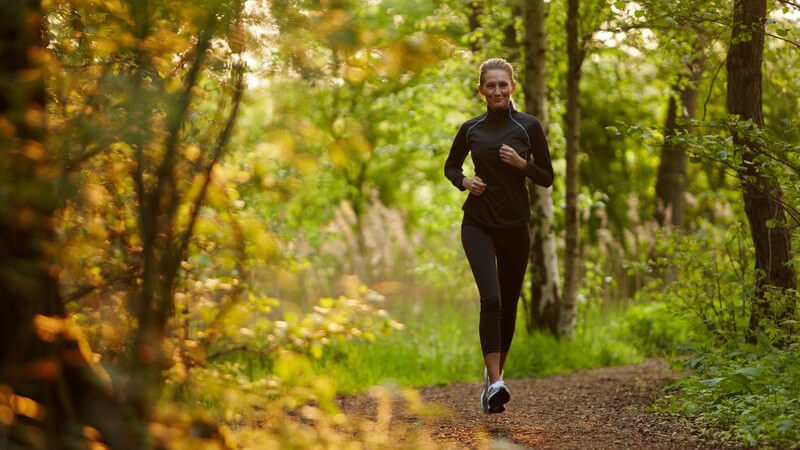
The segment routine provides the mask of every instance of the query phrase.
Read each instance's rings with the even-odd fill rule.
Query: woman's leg
[[[500,285],[498,277],[495,253],[495,247],[492,237],[481,226],[465,220],[462,224],[461,231],[462,243],[480,294],[480,309],[479,330],[481,347],[491,383],[499,380],[500,370],[500,354],[502,338],[501,329],[501,320]]]
[[[497,269],[502,301],[501,318],[501,343],[500,370],[502,371],[507,354],[510,348],[515,328],[518,302],[528,262],[530,247],[530,233],[527,224],[517,228],[510,229],[499,238],[497,249]]]

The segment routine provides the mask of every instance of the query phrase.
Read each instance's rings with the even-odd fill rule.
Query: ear
[[[515,81],[512,81],[511,86],[511,92],[513,93],[515,91],[517,84]]]

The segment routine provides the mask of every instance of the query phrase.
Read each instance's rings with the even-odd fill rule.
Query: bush
[[[617,336],[631,343],[640,351],[646,355],[662,355],[674,353],[680,345],[685,343],[689,337],[690,322],[684,317],[679,315],[670,305],[660,302],[650,302],[652,303],[636,304],[628,307],[621,319],[616,324]]]
[[[783,350],[775,348],[765,338],[760,345],[744,345],[713,349],[706,347],[694,349],[694,354],[683,362],[686,368],[693,369],[693,373],[684,377],[668,389],[677,391],[678,395],[668,396],[657,403],[657,409],[685,414],[692,417],[697,422],[718,430],[712,432],[717,439],[734,444],[757,445],[761,448],[798,448],[800,441],[800,344],[795,336],[795,342]]]

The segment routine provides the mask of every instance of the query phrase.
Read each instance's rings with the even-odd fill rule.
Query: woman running
[[[454,140],[444,167],[444,174],[458,189],[470,191],[462,207],[464,212],[461,228],[462,243],[480,294],[479,335],[485,366],[484,373],[485,385],[479,402],[485,413],[499,413],[505,410],[504,404],[510,400],[510,393],[503,380],[503,368],[513,337],[518,301],[528,261],[530,242],[530,210],[526,176],[545,188],[551,185],[554,177],[547,142],[541,125],[534,116],[515,110],[511,98],[516,86],[511,65],[500,57],[484,61],[479,70],[479,91],[485,98],[488,111],[463,123]],[[471,150],[475,171],[475,177],[465,177],[462,170],[463,161]]]

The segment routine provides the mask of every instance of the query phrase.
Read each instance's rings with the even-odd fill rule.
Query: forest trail
[[[440,404],[453,414],[430,421],[427,426],[435,441],[450,443],[459,448],[542,448],[553,449],[618,448],[658,449],[729,448],[701,438],[696,427],[684,419],[646,412],[645,406],[664,393],[659,388],[679,375],[669,370],[667,360],[649,359],[640,364],[584,370],[562,375],[505,380],[513,397],[502,414],[483,414],[478,405],[482,382],[464,383],[418,388],[423,400]],[[340,396],[338,403],[344,412],[375,420],[376,402],[370,395]],[[393,419],[419,428],[421,421],[405,412],[400,400],[393,403]],[[487,442],[481,436],[488,436],[492,442]]]

